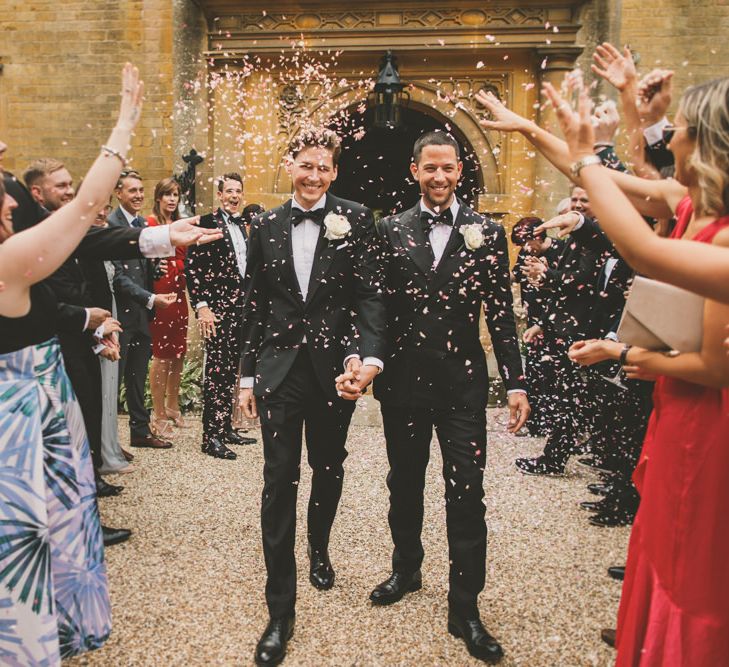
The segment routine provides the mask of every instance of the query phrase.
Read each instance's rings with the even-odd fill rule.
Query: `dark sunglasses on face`
[[[662,137],[663,141],[667,144],[671,141],[675,134],[677,130],[682,128],[678,126],[672,125],[665,125],[662,130]],[[685,126],[683,129],[686,129],[689,136],[693,136],[695,133],[695,127],[691,126]]]

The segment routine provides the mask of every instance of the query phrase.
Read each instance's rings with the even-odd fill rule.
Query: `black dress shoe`
[[[420,570],[411,574],[399,572],[393,572],[391,576],[385,581],[379,584],[370,594],[370,599],[374,605],[388,605],[399,601],[408,592],[416,591],[422,588],[422,576]]]
[[[226,444],[240,445],[251,444],[255,443],[256,439],[251,437],[243,436],[232,430],[225,433],[224,440]]]
[[[612,486],[608,484],[592,483],[588,484],[587,488],[592,494],[597,495],[605,496],[612,490]]]
[[[120,485],[112,485],[105,481],[102,477],[97,475],[96,478],[97,497],[109,497],[118,496],[122,491],[124,487]]]
[[[515,461],[515,465],[523,474],[539,476],[552,476],[559,477],[564,476],[565,468],[565,464],[552,461],[544,456],[540,456],[532,459],[526,458],[520,458]]]
[[[577,462],[582,465],[592,468],[596,470],[608,473],[612,471],[606,468],[605,463],[597,458],[584,457],[578,459]]]
[[[453,611],[449,611],[448,620],[448,630],[451,635],[464,640],[468,651],[471,656],[486,662],[494,664],[499,662],[505,653],[497,640],[486,631],[478,616],[468,619],[461,617]]]
[[[335,573],[330,562],[327,549],[313,549],[309,545],[310,571],[310,575],[309,579],[312,585],[319,590],[329,590],[334,586]]]
[[[633,522],[635,515],[634,513],[617,508],[599,512],[588,519],[590,524],[601,527],[612,527],[625,526],[629,525]]]
[[[585,501],[579,503],[579,507],[584,510],[592,512],[597,512],[604,508],[605,504],[603,499],[602,501]]]
[[[220,439],[216,438],[211,438],[203,442],[201,449],[203,453],[213,457],[228,460],[233,460],[237,459],[237,454],[224,445]]]
[[[283,660],[286,654],[287,644],[293,634],[295,617],[294,614],[281,617],[271,618],[267,627],[260,639],[257,645],[255,653],[255,664],[260,667],[264,667],[279,665]]]
[[[101,527],[104,547],[107,547],[124,542],[130,538],[132,531],[127,529],[119,529],[107,527],[102,525]]]
[[[625,573],[625,566],[610,566],[607,571],[610,577],[616,580],[623,581]]]
[[[604,642],[610,646],[614,648],[616,639],[616,633],[615,629],[601,629],[601,637]]]

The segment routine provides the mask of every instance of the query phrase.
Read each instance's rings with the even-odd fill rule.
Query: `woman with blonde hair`
[[[166,438],[172,434],[172,425],[182,428],[187,427],[180,410],[179,399],[180,384],[187,346],[187,333],[189,312],[184,271],[186,248],[176,248],[175,256],[166,260],[166,271],[154,284],[155,293],[176,293],[177,299],[169,308],[157,310],[150,326],[152,338],[152,360],[150,368],[150,387],[152,396],[153,412],[150,427],[156,436]],[[159,181],[155,187],[153,213],[147,220],[149,226],[169,224],[179,218],[180,185],[176,180],[168,177]]]
[[[729,254],[729,77],[688,89],[680,101],[674,124],[663,132],[676,161],[675,180],[648,180],[604,169],[593,157],[593,133],[590,117],[590,99],[580,88],[577,112],[548,83],[545,88],[566,137],[566,143],[506,109],[497,100],[482,96],[494,118],[483,123],[489,128],[521,132],[559,168],[588,191],[594,214],[621,254],[635,269],[707,296],[703,320],[703,339],[700,352],[669,355],[607,341],[584,341],[574,345],[570,356],[580,364],[591,364],[607,359],[620,360],[631,378],[657,377],[653,412],[634,480],[642,499],[631,536],[617,631],[618,666],[689,666],[729,664],[729,538],[725,529],[729,498],[729,360],[724,352],[725,325],[729,316]],[[640,215],[663,217],[675,214],[678,220],[671,240],[654,236]],[[574,217],[557,225],[568,230],[578,224]],[[596,57],[599,66],[607,65],[605,50]],[[569,93],[576,87],[573,82],[566,86]]]

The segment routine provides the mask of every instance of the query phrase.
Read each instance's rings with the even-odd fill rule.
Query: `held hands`
[[[177,295],[174,293],[169,293],[165,294],[154,294],[154,307],[156,308],[165,309],[177,301]]]
[[[213,242],[222,238],[223,234],[222,230],[217,228],[213,229],[198,227],[200,216],[193,216],[193,217],[177,220],[169,225],[170,243],[176,247],[186,247],[194,244],[201,245]]]
[[[359,358],[353,357],[347,361],[347,369],[344,374],[338,376],[335,380],[337,392],[340,397],[346,400],[351,400],[355,401],[364,394],[376,375],[379,373],[379,367],[372,365],[363,365]]]
[[[238,401],[240,406],[243,411],[245,417],[250,420],[254,420],[258,418],[258,415],[256,399],[252,388],[240,388]]]
[[[582,217],[579,214],[573,211],[559,215],[540,225],[534,230],[535,234],[552,229],[558,229],[557,236],[563,238],[573,232]]]
[[[94,331],[100,326],[109,318],[111,318],[111,312],[101,308],[93,307],[88,309],[89,314],[87,330]]]
[[[507,429],[509,433],[514,433],[520,430],[527,420],[531,410],[526,394],[522,392],[513,392],[508,395],[509,420]]]
[[[208,339],[216,336],[216,329],[215,325],[219,320],[219,319],[208,306],[203,306],[197,310],[198,324],[200,332],[204,339]]]
[[[119,113],[116,126],[123,130],[131,132],[136,125],[141,115],[142,103],[144,88],[144,84],[139,78],[139,72],[137,68],[128,63],[126,63],[122,71],[122,81],[121,100]]]

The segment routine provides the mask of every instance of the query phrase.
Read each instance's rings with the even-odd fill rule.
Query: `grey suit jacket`
[[[147,309],[147,303],[154,292],[153,281],[153,262],[144,258],[113,261],[115,271],[113,286],[117,304],[118,318],[125,332],[139,331],[149,333],[149,321],[154,315],[153,309]],[[119,206],[107,218],[110,226],[128,228],[129,224]],[[146,227],[146,222],[140,215],[140,219]]]

